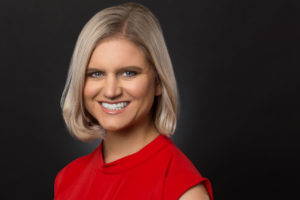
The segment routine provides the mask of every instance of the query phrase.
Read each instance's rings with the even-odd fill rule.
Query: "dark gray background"
[[[173,62],[181,97],[181,117],[173,140],[193,162],[202,174],[211,180],[216,199],[236,200],[241,199],[286,199],[296,194],[299,184],[299,163],[300,99],[299,60],[296,56],[299,39],[299,24],[295,17],[296,9],[294,4],[288,1],[218,0],[197,0],[173,1],[169,0],[149,1],[139,1],[151,9],[161,22],[169,51]],[[75,0],[49,0],[5,1],[1,0],[0,10],[1,100],[1,199],[53,199],[53,184],[56,175],[61,168],[74,159],[92,151],[98,143],[86,144],[77,141],[68,135],[62,119],[59,104],[60,96],[63,89],[69,62],[78,35],[84,24],[98,11],[106,7],[125,1]]]

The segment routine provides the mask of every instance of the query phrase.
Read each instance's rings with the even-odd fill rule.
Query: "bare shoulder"
[[[210,200],[208,193],[204,185],[203,184],[199,184],[195,186],[186,191],[179,199],[180,200]]]

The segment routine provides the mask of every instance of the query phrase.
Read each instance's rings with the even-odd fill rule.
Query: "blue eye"
[[[127,71],[123,72],[123,75],[127,77],[131,77],[136,75],[137,73],[133,71]]]
[[[103,73],[99,71],[95,71],[97,72],[92,72],[87,75],[93,78],[98,78],[104,75],[103,74]]]

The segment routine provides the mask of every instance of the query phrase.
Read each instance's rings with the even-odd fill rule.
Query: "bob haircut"
[[[178,91],[175,77],[172,65],[159,22],[153,14],[145,7],[136,3],[126,3],[120,5],[107,8],[102,10],[94,15],[83,28],[77,40],[71,60],[65,87],[61,99],[61,104],[64,120],[71,134],[81,141],[91,141],[98,138],[104,138],[105,134],[105,130],[101,126],[85,109],[83,97],[83,90],[85,82],[86,73],[86,69],[93,51],[100,42],[106,39],[117,37],[122,37],[132,42],[140,48],[144,53],[146,58],[152,66],[155,73],[157,83],[161,85],[162,94],[156,97],[153,106],[153,118],[155,126],[160,133],[170,137],[175,131],[178,115],[179,106]]]

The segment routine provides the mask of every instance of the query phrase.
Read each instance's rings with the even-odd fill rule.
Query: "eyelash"
[[[94,71],[96,72],[91,72],[87,74],[89,77],[96,78],[100,78],[98,77],[103,76],[103,73],[99,71]]]
[[[96,72],[91,72],[87,74],[88,77],[95,78],[99,78],[105,75],[104,74],[104,73],[100,71],[94,71]],[[127,70],[129,71],[125,71],[119,74],[125,77],[132,77],[137,75],[139,73],[135,71],[133,71]]]
[[[132,77],[137,75],[137,72],[133,71],[125,71],[121,74],[124,75],[127,77]]]

